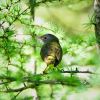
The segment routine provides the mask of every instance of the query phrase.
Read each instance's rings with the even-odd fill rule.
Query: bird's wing
[[[61,51],[62,53],[61,48],[57,48],[56,51],[56,59],[59,60],[60,60],[61,56]]]
[[[57,66],[60,62],[62,58],[62,50],[60,46],[60,44],[57,49],[56,47],[56,54],[55,52],[56,56],[55,54],[56,58],[55,61],[56,59],[54,66]]]
[[[55,61],[54,66],[57,66],[60,62],[62,58],[62,49],[59,43],[55,42],[53,42],[51,46],[51,48],[54,48],[50,51],[54,53],[53,54],[55,57]],[[52,54],[52,53],[51,52],[51,54]]]

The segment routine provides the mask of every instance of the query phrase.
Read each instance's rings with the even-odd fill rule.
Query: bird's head
[[[59,42],[58,38],[55,36],[51,34],[46,34],[42,36],[40,36],[40,39],[45,43],[55,42]]]

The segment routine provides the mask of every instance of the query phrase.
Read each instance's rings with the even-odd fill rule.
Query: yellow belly
[[[51,55],[46,57],[45,57],[44,61],[46,61],[44,62],[48,64],[46,65],[54,64],[55,62],[55,57]]]

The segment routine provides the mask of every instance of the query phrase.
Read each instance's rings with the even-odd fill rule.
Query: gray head
[[[58,38],[55,36],[51,34],[46,34],[40,37],[40,39],[45,43],[54,42],[52,41],[56,42],[59,42]]]

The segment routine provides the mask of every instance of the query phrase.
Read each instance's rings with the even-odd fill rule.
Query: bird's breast
[[[47,65],[54,64],[55,62],[55,57],[51,55],[48,55],[48,56],[44,58],[44,60]]]

